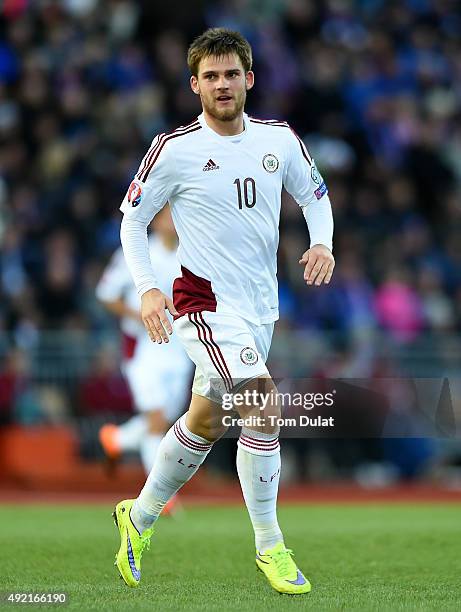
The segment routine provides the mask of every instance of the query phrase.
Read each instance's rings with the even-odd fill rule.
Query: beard
[[[204,110],[215,119],[222,121],[234,121],[243,111],[246,99],[246,89],[242,94],[233,96],[233,107],[219,109],[215,99],[208,100],[201,96],[201,100]]]

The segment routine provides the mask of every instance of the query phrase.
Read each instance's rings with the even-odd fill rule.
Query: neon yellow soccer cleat
[[[293,552],[285,547],[283,543],[279,542],[271,549],[266,550],[264,554],[257,552],[256,557],[256,563],[258,567],[266,576],[272,587],[278,592],[288,594],[301,594],[310,592],[312,587],[310,583],[298,568],[292,558]]]
[[[153,528],[147,529],[141,536],[131,521],[130,514],[131,508],[135,500],[120,501],[116,506],[112,516],[120,532],[121,542],[120,548],[115,558],[115,564],[119,571],[121,576],[127,585],[131,587],[138,587],[141,577],[141,559],[143,551],[150,546],[150,539],[154,530]]]

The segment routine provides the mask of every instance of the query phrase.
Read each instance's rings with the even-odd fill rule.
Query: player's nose
[[[216,86],[218,90],[227,89],[229,88],[229,82],[227,78],[223,76],[218,79]]]

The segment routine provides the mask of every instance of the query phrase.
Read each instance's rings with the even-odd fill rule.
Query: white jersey
[[[220,136],[208,126],[202,114],[190,125],[156,137],[142,162],[121,206],[124,217],[122,224],[122,242],[126,259],[138,290],[141,294],[159,284],[155,277],[159,271],[150,267],[143,242],[147,225],[168,199],[179,240],[178,257],[182,267],[182,278],[175,282],[174,301],[180,315],[201,310],[216,310],[217,305],[228,307],[245,319],[256,324],[270,323],[278,318],[278,298],[276,268],[282,186],[288,191],[303,209],[321,217],[323,228],[308,221],[312,244],[324,243],[331,249],[332,220],[327,188],[301,141],[285,122],[257,120],[244,115],[244,130],[240,135],[229,137]]]
[[[128,307],[136,311],[140,311],[141,301],[126,263],[123,252],[120,247],[114,254],[106,268],[96,288],[96,295],[100,301],[114,301],[122,298]],[[151,234],[148,241],[150,262],[156,271],[159,287],[166,295],[171,295],[173,282],[180,273],[180,267],[176,255],[176,250],[168,250],[157,235]],[[120,324],[124,334],[136,339],[147,337],[147,333],[143,324],[130,317],[122,317]]]

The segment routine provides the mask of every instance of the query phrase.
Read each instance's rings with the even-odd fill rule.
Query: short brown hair
[[[252,61],[252,54],[251,47],[247,40],[238,32],[223,28],[210,28],[194,40],[188,49],[187,62],[192,75],[197,76],[200,62],[203,58],[211,56],[220,57],[230,54],[235,53],[240,59],[245,72],[251,71]]]

